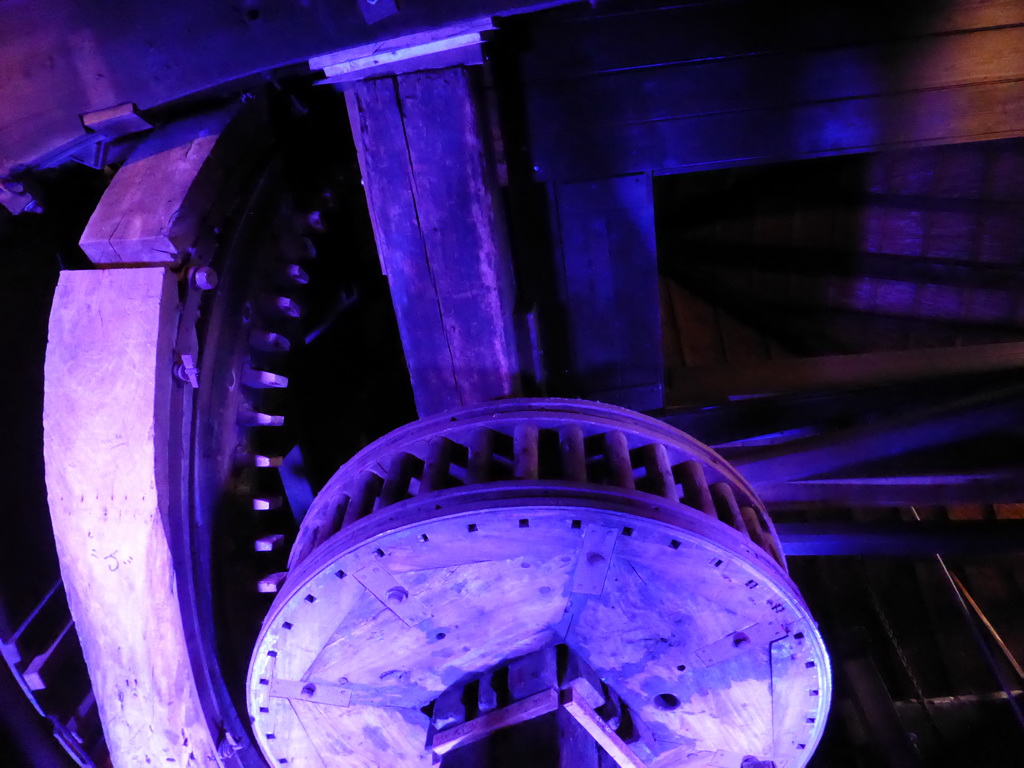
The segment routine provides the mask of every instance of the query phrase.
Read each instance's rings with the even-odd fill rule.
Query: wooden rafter
[[[1020,341],[949,348],[917,349],[764,361],[740,365],[681,368],[673,372],[672,402],[677,403],[713,403],[736,395],[772,395],[788,393],[810,393],[869,388],[933,380],[954,376],[973,376],[1024,369],[1024,344]]]
[[[734,458],[746,478],[754,484],[775,483],[829,475],[843,469],[876,460],[906,455],[915,451],[941,445],[950,445],[965,439],[1002,430],[1015,430],[1024,409],[1021,386],[1017,385],[911,410],[896,418],[854,427],[846,430],[809,437]]]

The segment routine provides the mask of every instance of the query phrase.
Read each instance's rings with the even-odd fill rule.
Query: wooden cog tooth
[[[277,593],[287,577],[287,572],[279,572],[270,574],[257,581],[257,591],[261,593]]]
[[[268,371],[247,368],[243,371],[242,378],[242,382],[245,386],[256,389],[271,389],[284,388],[288,386],[288,377]]]
[[[254,427],[258,426],[277,427],[282,427],[285,423],[285,417],[282,415],[269,414],[256,411],[246,408],[239,411],[238,421],[240,425]]]
[[[606,456],[613,484],[618,487],[626,489],[634,489],[635,483],[627,440],[623,432],[615,429],[604,434]]]
[[[250,466],[260,468],[274,468],[282,466],[284,460],[284,456],[257,454],[248,453],[243,448],[235,456],[234,465],[241,467]]]
[[[282,506],[283,500],[280,496],[268,496],[264,497],[254,497],[252,500],[252,509],[255,511],[266,511],[278,509]]]
[[[289,297],[283,296],[268,295],[261,298],[260,305],[264,312],[271,316],[293,318],[299,318],[302,314],[302,310],[299,304]]]
[[[297,242],[293,239],[294,235],[292,235],[287,239],[287,243],[283,249],[281,255],[289,261],[293,262],[303,260],[311,260],[316,258],[317,254],[316,247],[310,238],[306,236],[301,236]]]
[[[305,285],[309,283],[310,279],[308,273],[297,264],[288,264],[284,270],[284,276],[285,280],[293,284],[300,285]]]
[[[738,506],[734,492],[728,484],[723,482],[718,482],[709,487],[713,502],[718,512],[719,519],[744,534],[748,534],[747,524]],[[763,546],[763,542],[755,538],[754,542]]]
[[[257,330],[251,333],[249,341],[251,347],[260,351],[271,352],[286,352],[290,350],[291,344],[290,340],[282,334],[266,331]]]
[[[285,457],[280,456],[252,455],[252,463],[257,467],[265,468],[278,467],[282,466]]]
[[[254,550],[257,552],[272,552],[281,549],[285,543],[285,536],[282,534],[272,534],[258,539],[254,542]]]

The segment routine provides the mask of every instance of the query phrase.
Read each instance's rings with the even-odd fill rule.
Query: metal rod
[[[1005,643],[996,629],[987,618],[985,614],[958,577],[951,573],[951,577],[962,595],[970,605],[977,617],[986,628],[1020,679],[1024,682],[1024,670]]]
[[[1007,696],[1007,700],[1022,730],[1024,730],[1024,714],[1013,692],[1014,687],[986,641],[974,618],[955,577],[950,571],[941,555],[936,553],[935,557],[956,599],[957,604],[977,644],[981,650],[990,669],[996,678],[1000,686]],[[911,506],[910,509],[916,520],[920,521],[920,517],[915,507]]]

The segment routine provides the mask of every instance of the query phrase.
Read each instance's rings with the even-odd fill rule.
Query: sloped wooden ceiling
[[[736,322],[747,329],[747,359],[758,359],[757,351],[814,355],[941,347],[1024,340],[1024,141],[1009,140],[831,158],[665,177],[658,180],[660,262],[663,274],[695,296],[689,304],[710,303],[724,320],[720,350],[710,346],[704,354],[666,347],[668,357],[692,366],[744,360]],[[674,290],[670,313],[687,300]]]

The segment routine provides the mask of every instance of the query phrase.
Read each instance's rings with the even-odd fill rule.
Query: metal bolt
[[[231,757],[245,746],[249,742],[244,736],[240,738],[229,732],[227,730],[219,741],[217,750],[220,757],[226,759]]]
[[[396,604],[401,604],[408,598],[409,594],[405,588],[399,586],[395,586],[387,590],[386,594],[386,598],[389,603]]]
[[[189,354],[182,354],[179,362],[174,365],[173,370],[174,376],[180,381],[188,383],[194,388],[198,388],[199,384],[198,377],[199,371],[195,364],[193,356]]]
[[[288,279],[297,284],[304,285],[309,283],[309,276],[302,268],[295,264],[287,265],[286,272]]]
[[[215,270],[207,266],[191,267],[188,272],[191,284],[198,289],[202,291],[207,291],[215,289],[218,285],[219,279]]]

